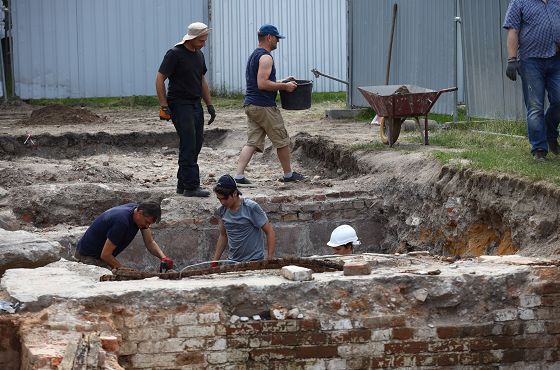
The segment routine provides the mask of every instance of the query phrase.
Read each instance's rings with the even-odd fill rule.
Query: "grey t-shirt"
[[[221,205],[217,210],[217,216],[221,218],[226,230],[229,248],[228,259],[233,261],[240,262],[264,259],[264,233],[261,228],[269,221],[266,214],[258,203],[250,199],[242,198],[241,204],[238,212],[233,212]]]

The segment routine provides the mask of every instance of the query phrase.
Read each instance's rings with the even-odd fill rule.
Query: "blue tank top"
[[[247,63],[246,72],[246,94],[244,102],[244,105],[253,105],[267,107],[272,107],[276,106],[276,99],[277,91],[266,91],[258,89],[257,80],[257,75],[261,56],[266,55],[271,55],[265,48],[256,48],[251,55]],[[276,82],[276,69],[275,71],[274,60],[269,78],[270,81]]]

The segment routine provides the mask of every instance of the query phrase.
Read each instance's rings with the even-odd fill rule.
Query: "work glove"
[[[173,260],[167,257],[165,257],[161,259],[160,264],[160,272],[167,271],[173,269],[174,265]]]
[[[211,116],[209,122],[208,120],[208,125],[209,125],[214,121],[216,116],[216,112],[214,106],[212,105],[208,105],[207,108],[207,110],[210,115]]]
[[[508,62],[506,70],[506,75],[510,80],[515,81],[516,81],[519,68],[519,61],[515,58],[511,58],[507,60],[509,61]]]
[[[171,118],[171,111],[169,107],[167,106],[161,106],[160,109],[159,114],[160,120],[164,120],[169,121]]]
[[[210,265],[211,268],[217,268],[218,266],[218,262],[216,261],[212,261]]]

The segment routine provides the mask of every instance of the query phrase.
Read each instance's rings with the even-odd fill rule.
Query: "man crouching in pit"
[[[173,268],[173,261],[164,254],[153,238],[150,226],[161,219],[161,209],[159,204],[151,202],[144,202],[140,203],[130,203],[111,208],[97,217],[78,242],[74,256],[78,262],[114,269],[124,267],[116,257],[132,242],[140,229],[146,249],[153,255],[159,258],[161,262],[168,269]]]
[[[214,268],[228,245],[228,260],[236,262],[263,260],[265,244],[264,238],[266,234],[267,259],[273,259],[275,248],[275,232],[265,213],[258,203],[250,199],[242,198],[234,178],[229,175],[224,175],[218,180],[217,184],[213,189],[221,205],[216,211],[216,215],[219,219],[219,235],[212,264]]]

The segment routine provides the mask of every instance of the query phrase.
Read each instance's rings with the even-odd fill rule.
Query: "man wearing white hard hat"
[[[353,247],[361,244],[357,236],[356,232],[354,228],[348,225],[341,225],[336,228],[332,231],[330,239],[327,245],[333,248],[334,254],[343,255],[353,254]]]
[[[167,51],[157,73],[156,80],[156,89],[160,105],[160,120],[172,120],[179,137],[179,151],[177,179],[177,193],[190,197],[208,197],[210,192],[200,187],[200,177],[198,163],[198,156],[203,145],[204,115],[201,103],[201,97],[205,103],[210,116],[209,125],[214,121],[216,113],[211,101],[210,91],[208,83],[204,76],[207,71],[204,55],[201,51],[207,41],[210,30],[206,24],[197,21],[188,26],[187,34],[172,48]],[[168,90],[166,93],[165,82],[169,78]]]

